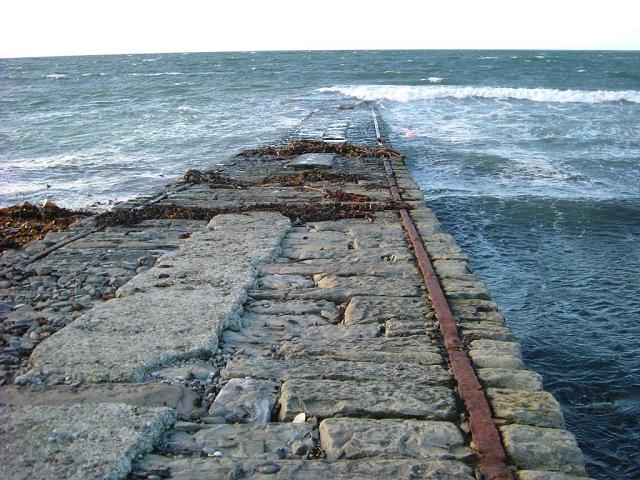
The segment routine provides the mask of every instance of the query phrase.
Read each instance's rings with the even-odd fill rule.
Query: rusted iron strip
[[[411,241],[416,259],[434,309],[449,357],[454,377],[457,381],[459,394],[468,412],[474,448],[483,456],[479,469],[485,480],[513,480],[513,474],[506,464],[506,455],[498,432],[495,426],[486,396],[471,364],[469,357],[459,336],[456,323],[441,286],[415,224],[407,209],[400,209],[402,223]],[[384,165],[393,199],[399,202],[403,201],[390,160],[384,159]]]

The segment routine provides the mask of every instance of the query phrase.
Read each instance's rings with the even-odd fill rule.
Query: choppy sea
[[[363,52],[320,52],[133,55],[0,60],[0,205],[49,199],[65,206],[107,205],[163,185],[189,168],[207,168],[242,148],[273,142],[298,123],[320,98],[338,102],[346,97],[375,101],[389,129],[394,146],[407,154],[407,162],[441,221],[470,255],[476,272],[485,280],[523,346],[527,366],[539,372],[562,405],[569,429],[576,435],[586,455],[589,473],[595,478],[640,479],[640,219],[640,52],[482,51],[371,51]]]

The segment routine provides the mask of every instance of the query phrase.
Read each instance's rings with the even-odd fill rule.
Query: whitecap
[[[392,85],[353,85],[351,86],[336,86],[320,88],[316,91],[337,93],[367,101],[386,100],[404,102],[450,98],[462,99],[473,98],[524,100],[539,102],[578,103],[601,103],[625,101],[635,103],[640,103],[640,91],[634,90],[623,90],[619,91],[603,90],[592,91],[582,90],[564,90],[541,88],[480,87],[476,86],[414,86]]]
[[[441,83],[444,79],[441,77],[433,76],[428,78],[428,81],[432,83]]]
[[[178,111],[185,112],[200,113],[200,110],[194,108],[187,105],[182,105],[178,107]]]
[[[56,79],[67,78],[67,75],[65,74],[49,74],[44,76],[46,78]]]
[[[181,72],[157,72],[153,73],[133,73],[127,74],[130,76],[164,76],[183,75],[183,73]]]

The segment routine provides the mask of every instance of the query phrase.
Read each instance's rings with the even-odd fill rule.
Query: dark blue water
[[[569,429],[575,433],[586,455],[590,474],[597,478],[640,478],[640,458],[635,445],[640,442],[640,273],[640,52],[413,51],[409,52],[310,52],[114,56],[0,60],[0,204],[49,199],[67,205],[106,204],[157,187],[186,169],[215,165],[238,149],[274,141],[311,111],[316,100],[341,101],[345,96],[377,102],[395,143],[408,157],[408,163],[444,225],[470,254],[476,271],[485,280],[524,347],[527,365],[543,375],[546,386],[561,401]]]

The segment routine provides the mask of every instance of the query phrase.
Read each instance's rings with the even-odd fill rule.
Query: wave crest
[[[391,85],[355,85],[353,86],[340,86],[324,87],[317,90],[321,92],[331,92],[368,101],[385,100],[404,102],[419,100],[430,100],[444,98],[455,98],[459,99],[472,98],[507,99],[526,100],[540,102],[578,103],[601,103],[625,101],[633,103],[640,103],[640,91],[632,90],[617,91],[601,90],[594,91],[578,90],[564,90],[540,88],[479,87],[443,86],[413,86]]]

